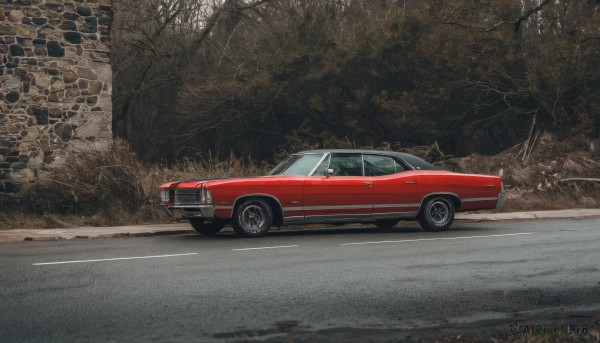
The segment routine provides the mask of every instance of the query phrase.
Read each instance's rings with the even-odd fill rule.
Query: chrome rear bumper
[[[497,203],[495,208],[496,210],[500,210],[502,207],[506,199],[506,197],[505,193],[499,193]]]

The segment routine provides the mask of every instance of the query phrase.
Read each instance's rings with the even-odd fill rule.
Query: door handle
[[[410,181],[405,181],[405,184],[416,184],[416,181],[412,180],[408,180]]]
[[[373,183],[371,182],[364,182],[362,183],[366,186],[372,187],[373,185]]]

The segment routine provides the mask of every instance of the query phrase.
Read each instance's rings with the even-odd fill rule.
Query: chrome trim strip
[[[350,219],[354,219],[354,217],[362,218],[366,217],[370,217],[373,215],[370,213],[366,214],[346,214],[326,215],[317,215],[305,216],[306,220],[313,218],[321,218],[325,219],[329,217],[332,218],[350,220]]]
[[[402,162],[400,163],[405,165],[409,167],[410,169],[408,170],[417,170],[416,168],[407,162],[402,158],[398,156],[392,155],[392,157]]]
[[[348,209],[358,209],[381,208],[397,208],[414,207],[418,207],[421,205],[418,203],[411,203],[407,204],[379,204],[373,205],[369,204],[361,205],[345,205],[323,206],[312,206],[300,207],[302,206],[294,207],[284,207],[283,210],[286,211],[312,210],[325,210]]]
[[[307,176],[313,176],[313,174],[317,171],[320,166],[324,161],[330,154],[330,152],[325,152],[323,156],[316,165],[311,171],[312,172],[309,172]]]
[[[377,213],[373,215],[369,214],[352,214],[330,215],[317,215],[302,217],[304,216],[292,216],[284,218],[284,225],[300,223],[316,223],[339,222],[354,222],[352,221],[370,222],[377,219],[413,219],[418,215],[418,211],[411,211],[409,212]]]
[[[215,210],[222,210],[233,209],[233,207],[231,206],[215,206]]]
[[[361,153],[361,158],[362,170],[362,174],[361,176],[365,177],[365,169],[364,165],[365,167],[364,160],[364,154]],[[372,187],[372,182],[371,185]]]
[[[307,210],[325,210],[346,209],[369,209],[373,208],[373,207],[372,203],[367,205],[344,205],[324,206],[306,206],[302,209]]]
[[[418,203],[409,203],[407,204],[377,204],[372,207],[377,208],[383,208],[398,207],[402,207],[400,208],[407,207],[417,207],[421,205]]]
[[[486,201],[496,201],[499,199],[496,197],[486,197],[484,198],[466,198],[462,199],[462,202],[469,202]]]

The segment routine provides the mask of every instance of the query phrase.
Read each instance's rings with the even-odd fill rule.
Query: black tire
[[[204,219],[201,218],[197,219],[189,219],[190,223],[194,229],[196,231],[200,234],[205,235],[214,235],[221,231],[225,227],[225,222],[221,221],[215,220],[211,222],[206,222]]]
[[[232,225],[235,232],[245,237],[256,237],[261,236],[267,233],[273,222],[273,211],[270,205],[264,200],[257,198],[252,198],[241,201],[241,203],[237,205],[234,211],[232,221]]]
[[[449,229],[454,219],[455,209],[452,199],[446,196],[433,196],[425,200],[418,216],[418,220],[424,231],[440,232]]]
[[[400,221],[396,219],[384,219],[380,220],[376,220],[374,223],[377,227],[382,228],[390,228],[395,226],[395,225]]]

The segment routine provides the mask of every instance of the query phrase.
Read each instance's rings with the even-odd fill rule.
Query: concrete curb
[[[10,243],[26,241],[43,241],[60,240],[83,239],[119,238],[132,237],[137,237],[159,235],[171,235],[189,233],[194,232],[188,223],[179,223],[177,224],[167,224],[111,227],[85,227],[57,229],[20,229],[0,231],[0,243]]]
[[[508,212],[504,213],[500,212],[488,213],[473,213],[469,212],[457,213],[455,218],[458,220],[485,221],[510,220],[547,219],[560,219],[583,218],[600,216],[600,209],[569,209],[567,210],[539,211],[515,212]]]
[[[179,223],[177,224],[167,224],[111,227],[86,227],[63,229],[26,229],[4,230],[0,231],[0,243],[11,243],[27,241],[47,241],[56,240],[89,239],[116,238],[149,236],[160,235],[171,235],[193,233],[194,231],[188,223]],[[474,213],[466,212],[456,214],[456,220],[479,221],[518,220],[545,219],[565,219],[595,217],[600,217],[600,209],[570,209],[568,210],[542,211],[516,212],[504,213],[500,212],[496,213]]]

